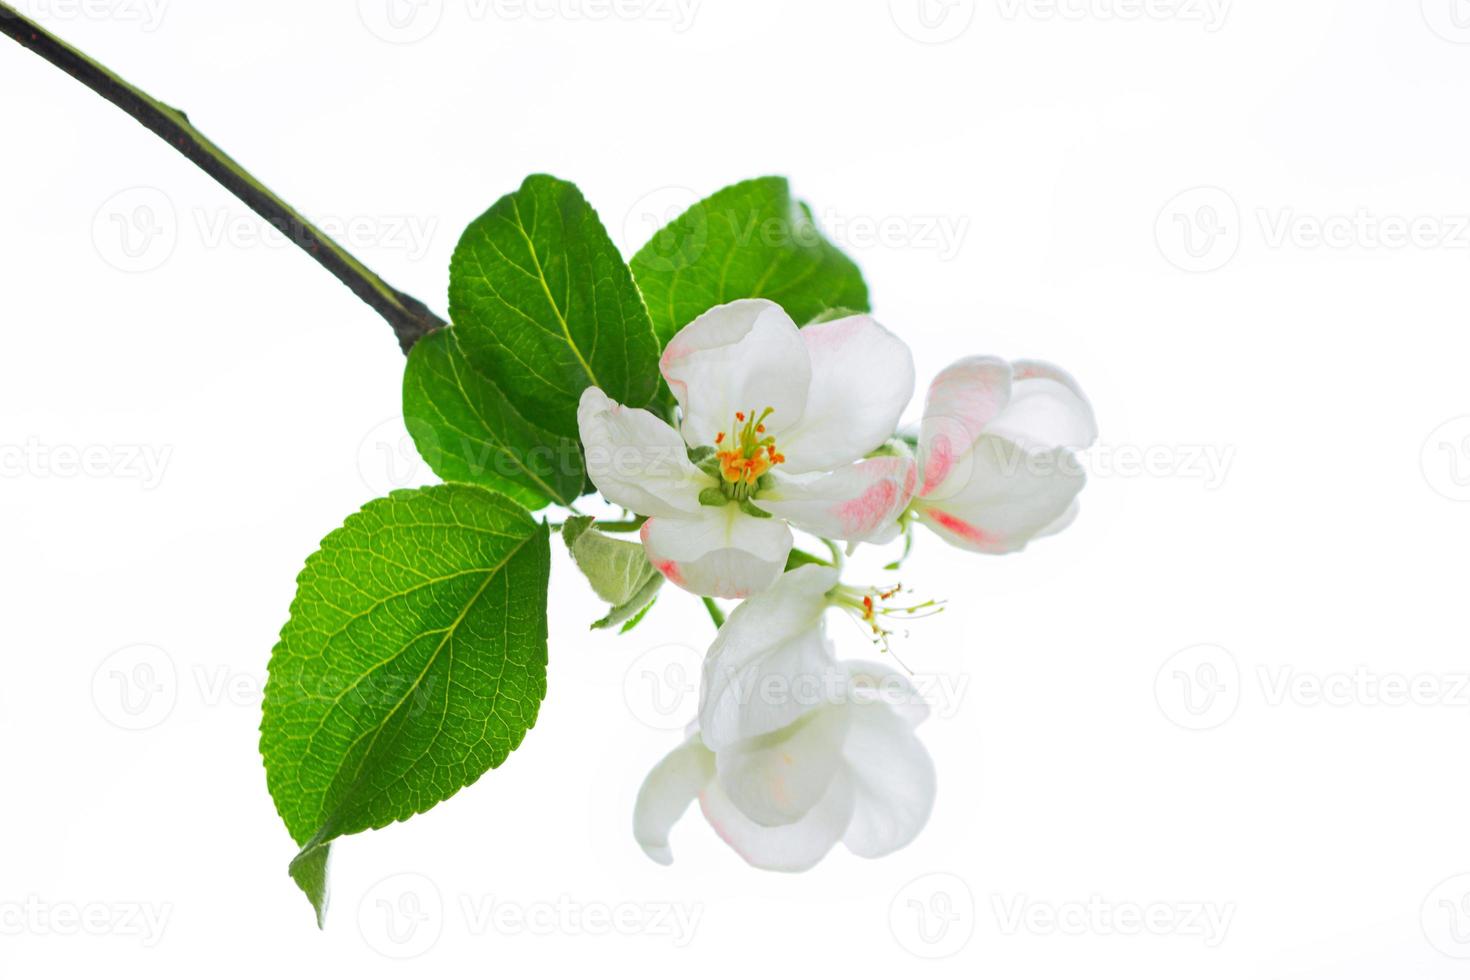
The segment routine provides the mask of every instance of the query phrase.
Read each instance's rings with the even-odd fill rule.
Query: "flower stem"
[[[721,628],[725,624],[726,618],[724,613],[713,599],[709,597],[703,597],[703,602],[713,622],[717,629]]]
[[[9,5],[0,1],[0,34],[7,35],[123,110],[177,150],[310,255],[390,324],[405,354],[420,337],[443,326],[445,322],[420,301],[393,288],[264,185],[194,127],[184,112],[161,102],[121,78],[117,74],[50,33]]]
[[[594,526],[596,530],[611,533],[630,533],[639,531],[646,522],[647,518],[639,518],[634,520],[618,521],[604,521],[599,519],[595,520]],[[559,531],[565,526],[565,522],[554,522],[550,524],[550,530]],[[587,516],[578,514],[575,516]]]

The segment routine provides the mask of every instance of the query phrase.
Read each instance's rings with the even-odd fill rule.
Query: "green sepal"
[[[758,507],[749,499],[743,499],[737,502],[740,510],[748,516],[760,519],[770,519],[772,515]]]
[[[608,614],[593,624],[592,629],[605,629],[622,624],[650,606],[665,578],[648,562],[645,550],[640,543],[613,538],[593,529],[594,517],[576,517],[567,521],[562,530],[563,539],[576,564],[586,577],[597,596],[611,606]]]

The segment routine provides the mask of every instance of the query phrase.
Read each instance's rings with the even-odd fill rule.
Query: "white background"
[[[569,0],[513,5],[431,0],[394,31],[379,0],[310,4],[280,0],[30,0],[23,8],[190,117],[289,201],[329,223],[386,279],[443,311],[448,258],[463,225],[534,170],[577,180],[628,253],[687,200],[748,176],[784,172],[866,271],[879,317],[914,345],[922,381],[963,353],[1048,357],[1072,370],[1091,393],[1104,432],[1078,525],[1014,558],[966,557],[925,536],[905,583],[952,604],[897,648],[942,703],[921,733],[937,761],[941,787],[931,824],[911,848],[874,863],[837,851],[813,873],[781,877],[747,869],[693,812],[675,830],[673,867],[651,864],[632,842],[629,816],[638,784],[694,710],[683,683],[711,632],[697,601],[671,592],[632,636],[589,635],[597,606],[559,553],[553,579],[550,693],[535,729],[507,765],[426,816],[336,846],[334,906],[323,934],[284,871],[294,849],[269,800],[256,747],[260,683],[304,557],[345,515],[388,488],[426,483],[397,422],[402,358],[378,317],[150,133],[28,52],[0,43],[2,354],[0,358],[0,603],[5,627],[0,703],[0,970],[7,976],[181,977],[327,971],[360,976],[616,974],[1207,978],[1462,978],[1470,952],[1467,735],[1465,560],[1470,537],[1466,284],[1470,279],[1470,5],[1452,0],[1061,0],[906,0],[702,0],[637,0],[609,17]],[[591,933],[598,909],[643,923],[629,935]],[[861,633],[834,621],[843,653],[869,655]],[[698,917],[691,935],[666,929],[671,912]]]

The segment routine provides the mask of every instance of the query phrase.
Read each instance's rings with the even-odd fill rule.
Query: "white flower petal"
[[[845,767],[839,770],[821,801],[798,822],[778,827],[763,827],[742,814],[725,793],[718,779],[712,780],[700,795],[701,808],[712,827],[747,863],[764,870],[791,872],[805,871],[816,865],[844,835],[853,814],[853,787]]]
[[[763,509],[803,530],[824,538],[854,542],[880,542],[893,539],[895,519],[906,509],[914,494],[917,470],[914,460],[905,456],[885,456],[860,461],[843,467],[831,473],[784,476],[778,467],[770,476],[771,486],[760,494],[756,504]]]
[[[715,757],[695,735],[662,759],[649,774],[642,785],[635,804],[634,819],[635,838],[646,854],[656,862],[667,865],[673,861],[669,841],[670,831],[701,791],[713,780],[715,773]]]
[[[787,458],[783,468],[788,474],[827,471],[864,457],[893,436],[902,414],[912,398],[916,384],[912,354],[905,343],[868,316],[860,315],[809,325],[799,332],[810,356],[811,382],[804,413],[796,427],[777,436],[777,448]]]
[[[1088,447],[1097,439],[1098,431],[1091,405],[1074,379],[1061,369],[1042,361],[1019,361],[1014,364],[1011,399],[1002,412],[987,426],[989,431],[1032,449],[1049,449],[1059,447],[1078,449]]]
[[[1080,511],[1080,502],[1074,499],[1065,512],[1059,517],[1034,534],[1033,539],[1055,535],[1070,527],[1075,521]]]
[[[743,815],[755,823],[767,827],[784,826],[797,822],[822,800],[843,763],[843,747],[847,737],[851,707],[846,704],[834,704],[809,711],[794,724],[782,730],[734,744],[716,754],[716,776],[727,797]]]
[[[1001,413],[1011,397],[1011,366],[1001,358],[976,356],[963,359],[947,367],[935,378],[928,392],[918,443],[918,458],[921,476],[919,496],[926,497],[949,479],[957,460],[967,455],[990,422]]]
[[[657,518],[644,523],[641,536],[650,562],[672,583],[698,595],[742,599],[767,589],[781,574],[794,541],[789,528],[782,520],[747,516],[734,504],[718,507],[699,507],[699,513],[689,518]]]
[[[806,565],[783,574],[773,586],[737,607],[718,633],[704,661],[699,717],[706,744],[717,752],[741,740],[773,732],[792,724],[815,700],[803,695],[808,689],[845,688],[847,680],[836,667],[822,624],[827,592],[837,584],[838,571],[824,566]]]
[[[766,423],[768,432],[777,433],[797,423],[804,413],[811,381],[811,363],[797,326],[779,305],[766,300],[742,300],[713,308],[682,329],[669,342],[661,358],[661,370],[682,410],[682,432],[689,446],[713,446],[720,432],[730,432],[737,412],[775,410]]]
[[[887,706],[902,718],[912,727],[916,727],[928,718],[930,711],[929,705],[904,671],[882,663],[861,661],[844,661],[843,665],[848,671],[852,687],[852,700],[857,704],[879,703]]]
[[[698,495],[703,488],[714,485],[715,480],[690,463],[684,443],[675,429],[648,411],[623,407],[594,387],[587,388],[581,397],[578,414],[579,430],[585,449],[588,476],[606,499],[637,514],[658,517],[697,516],[700,510]]]
[[[853,853],[866,858],[882,857],[907,845],[921,832],[931,813],[936,793],[936,777],[932,760],[905,720],[884,704],[856,705],[844,750],[854,789],[853,817],[844,834],[844,843]]]
[[[919,501],[916,507],[920,520],[956,546],[981,553],[1002,554],[1019,550],[1065,513],[1087,481],[1079,462],[1067,448],[1034,453],[998,436],[988,434],[982,437],[963,465],[967,481],[959,486],[954,474],[944,483],[942,495]]]

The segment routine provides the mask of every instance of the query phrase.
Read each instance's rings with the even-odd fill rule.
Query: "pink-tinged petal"
[[[811,363],[797,326],[779,305],[766,300],[742,300],[713,308],[689,324],[670,340],[661,358],[661,370],[681,408],[683,437],[692,446],[714,446],[720,432],[730,433],[738,412],[774,410],[765,423],[769,432],[777,433],[797,423],[804,413],[811,381]]]
[[[666,756],[647,776],[638,794],[634,812],[634,833],[636,841],[649,857],[664,866],[672,863],[672,852],[669,843],[670,831],[698,795],[715,777],[715,756],[700,743],[697,734]]]
[[[932,760],[905,719],[882,703],[856,704],[843,752],[854,787],[854,814],[844,834],[844,843],[852,853],[865,858],[877,858],[892,853],[913,841],[924,827],[932,811],[937,788],[936,776]]]
[[[847,465],[831,473],[785,476],[777,469],[771,473],[771,486],[762,492],[757,502],[760,507],[799,528],[821,537],[852,542],[870,542],[892,537],[892,526],[913,499],[917,477],[915,460],[906,456],[882,456]]]
[[[799,821],[823,799],[843,764],[843,750],[852,711],[850,705],[841,703],[811,709],[792,725],[763,737],[741,741],[715,754],[717,778],[727,797],[746,818],[764,827],[785,826]]]
[[[684,442],[672,427],[646,410],[622,407],[595,387],[586,389],[580,399],[578,417],[580,434],[584,446],[588,476],[606,499],[637,514],[660,517],[694,517],[700,512],[699,492],[716,481],[690,463]]]
[[[769,588],[738,606],[718,633],[704,661],[698,719],[705,743],[717,753],[738,742],[784,729],[817,704],[825,703],[824,692],[845,690],[848,680],[834,659],[822,623],[828,592],[837,584],[838,570],[809,564],[785,573]]]
[[[811,361],[811,382],[804,415],[796,426],[778,436],[778,448],[787,460],[781,469],[791,474],[828,471],[866,456],[892,437],[902,414],[912,398],[916,386],[912,353],[904,342],[867,315],[858,315],[807,326],[800,331]]]
[[[918,447],[918,457],[921,477],[918,495],[925,498],[948,479],[958,462],[967,456],[990,422],[1002,412],[1011,398],[1011,368],[1003,359],[977,356],[963,359],[944,369],[931,384],[926,400]]]
[[[749,517],[732,504],[720,507],[700,507],[700,513],[689,518],[655,518],[643,524],[641,535],[649,561],[673,584],[699,595],[741,600],[767,589],[782,572],[794,541],[784,521]]]
[[[1074,454],[1064,448],[1032,453],[999,436],[985,434],[968,457],[964,481],[951,477],[944,483],[944,497],[919,500],[915,508],[920,520],[956,546],[980,553],[1001,554],[1018,551],[1065,513],[1085,484],[1086,477]]]
[[[700,795],[701,808],[711,826],[747,863],[762,870],[797,872],[808,870],[820,862],[843,836],[852,818],[855,794],[845,767],[838,772],[821,801],[797,822],[779,827],[764,827],[744,815],[726,795],[718,779],[711,781]]]
[[[1013,366],[1012,396],[1005,408],[988,426],[989,431],[1032,449],[1048,449],[1061,447],[1080,449],[1091,445],[1099,434],[1091,405],[1074,378],[1058,367],[1041,361],[1018,361]]]

